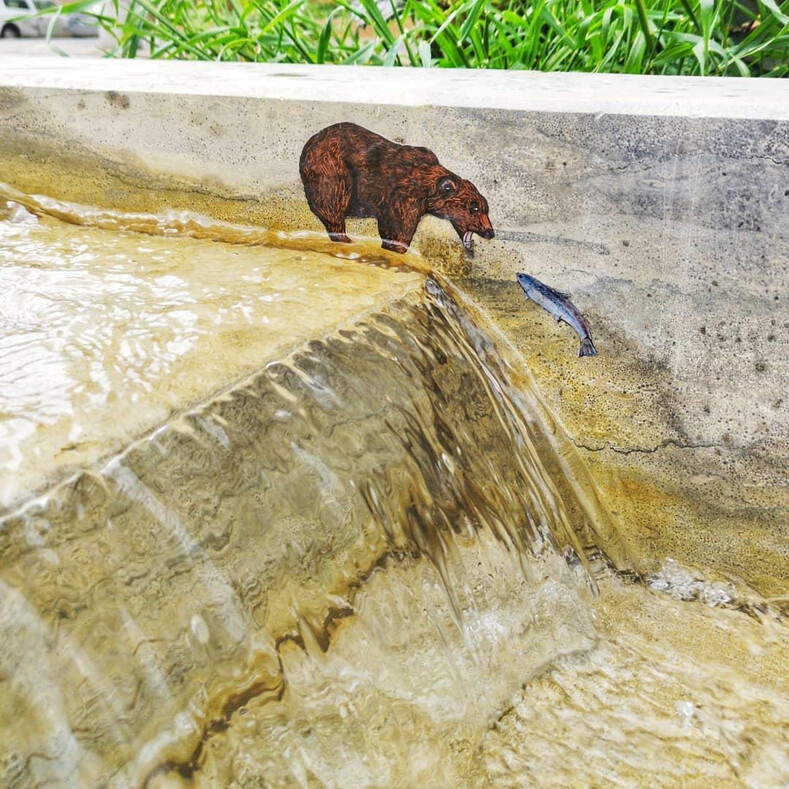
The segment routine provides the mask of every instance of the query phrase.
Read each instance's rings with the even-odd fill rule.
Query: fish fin
[[[581,342],[579,351],[578,356],[581,357],[598,355],[598,352],[593,343],[591,337],[585,337]]]

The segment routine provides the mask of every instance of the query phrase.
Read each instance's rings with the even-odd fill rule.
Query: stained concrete
[[[773,81],[416,71],[210,64],[109,62],[88,74],[77,64],[7,59],[0,69],[0,148],[4,177],[20,189],[101,206],[154,211],[185,207],[225,219],[291,230],[321,231],[303,200],[297,173],[298,152],[309,134],[333,122],[349,119],[394,139],[430,146],[446,166],[473,181],[488,199],[498,240],[475,243],[474,257],[467,257],[447,224],[428,217],[421,225],[414,247],[470,295],[516,347],[546,400],[569,431],[646,568],[657,567],[667,555],[750,585],[767,596],[786,595],[789,587],[788,527],[789,420],[785,393],[789,372],[789,320],[786,309],[789,249],[789,84]],[[513,276],[523,269],[572,294],[591,321],[601,356],[579,361],[571,332],[522,300]],[[371,222],[350,223],[352,237],[374,233]]]

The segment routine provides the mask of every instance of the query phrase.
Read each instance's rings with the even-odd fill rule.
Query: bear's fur
[[[407,250],[423,215],[430,214],[450,221],[466,247],[470,249],[472,233],[493,239],[494,231],[489,218],[487,202],[472,183],[447,170],[428,148],[399,145],[353,123],[338,123],[322,130],[308,140],[302,151],[299,168],[307,200],[312,211],[321,221],[333,241],[350,242],[345,226],[346,217],[371,217],[376,218],[383,248],[401,253]]]

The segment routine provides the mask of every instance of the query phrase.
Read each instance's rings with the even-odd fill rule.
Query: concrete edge
[[[789,120],[789,81],[766,79],[679,77],[487,70],[409,69],[375,67],[133,60],[103,59],[100,68],[86,68],[85,60],[11,56],[0,59],[0,84],[9,88],[68,89],[135,92],[316,102],[320,104],[348,103],[411,107],[427,106],[553,112],[660,116]]]

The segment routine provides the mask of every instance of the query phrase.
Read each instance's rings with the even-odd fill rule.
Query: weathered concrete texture
[[[786,460],[778,441],[773,451],[762,451],[761,442],[745,448],[735,446],[727,437],[715,442],[715,434],[703,433],[703,426],[686,433],[681,419],[687,394],[670,374],[634,354],[635,344],[606,327],[601,313],[586,312],[597,329],[596,336],[601,353],[589,367],[575,356],[577,341],[566,325],[556,325],[539,308],[524,306],[518,289],[496,280],[478,280],[466,284],[522,353],[548,404],[559,414],[610,506],[614,511],[643,566],[653,570],[660,556],[674,556],[702,568],[713,569],[733,579],[746,581],[766,594],[784,595],[786,574]],[[715,392],[704,391],[703,396],[714,403]]]
[[[698,80],[561,75],[398,72],[382,70],[161,64],[111,63],[100,73],[81,75],[71,66],[6,61],[0,73],[0,140],[4,173],[20,188],[96,204],[150,210],[184,206],[232,220],[320,230],[303,199],[296,169],[301,145],[315,131],[338,120],[351,120],[393,139],[431,147],[444,165],[473,181],[488,199],[498,240],[476,243],[474,258],[467,258],[446,222],[424,220],[414,244],[435,265],[458,277],[529,360],[540,388],[587,456],[607,497],[649,565],[668,555],[742,579],[769,596],[789,591],[787,468],[789,464],[787,278],[789,262],[789,84],[776,81]],[[578,361],[574,337],[521,299],[513,276],[523,269],[572,294],[591,320],[602,356]],[[350,223],[350,235],[373,234],[371,222]]]
[[[504,166],[495,173],[501,192],[522,197],[503,206],[498,226],[509,230],[477,256],[469,285],[493,311],[529,363],[547,399],[556,409],[645,558],[669,555],[745,580],[767,594],[786,594],[789,577],[789,495],[789,412],[785,398],[789,369],[789,292],[789,124],[770,121],[556,115],[526,118],[508,127],[500,145]],[[570,293],[592,323],[602,356],[592,360],[576,360],[573,333],[524,301],[512,278],[520,268]],[[483,138],[479,117],[462,121],[472,150]]]

